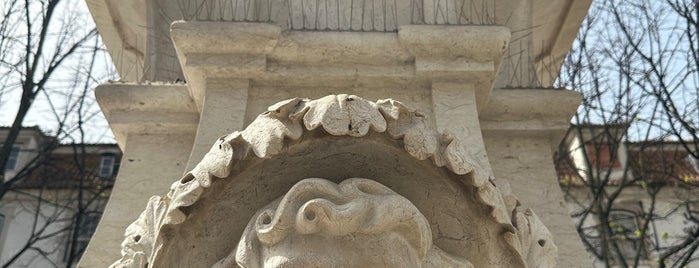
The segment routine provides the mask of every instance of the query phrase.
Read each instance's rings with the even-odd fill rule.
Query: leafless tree
[[[5,258],[1,267],[31,266],[40,263],[48,263],[55,267],[71,267],[76,264],[86,244],[85,234],[94,231],[94,224],[101,214],[114,180],[97,177],[97,162],[100,158],[90,157],[85,144],[62,145],[62,150],[68,149],[72,152],[54,153],[38,168],[30,175],[15,186],[6,196],[3,205],[15,206],[14,216],[22,216],[13,224],[24,224],[27,231],[21,234],[22,238],[17,246],[3,252]]]
[[[696,250],[699,246],[699,219],[697,213],[697,165],[699,158],[699,35],[699,2],[691,0],[600,0],[594,2],[566,61],[557,82],[559,86],[572,88],[582,93],[584,101],[573,120],[573,126],[555,158],[559,171],[559,178],[569,201],[576,205],[577,227],[585,245],[598,262],[607,267],[637,267],[643,265],[666,267],[685,267],[699,263]],[[664,230],[668,224],[681,225],[681,231]]]
[[[7,162],[21,131],[29,118],[35,123],[40,123],[44,131],[54,138],[47,140],[33,155],[31,160],[10,177],[5,177],[5,172],[0,172],[0,200],[6,201],[10,196],[16,200],[23,200],[22,208],[35,213],[34,219],[26,224],[33,226],[26,242],[18,252],[4,252],[12,254],[1,267],[9,267],[22,257],[31,252],[38,257],[46,257],[56,253],[57,247],[47,248],[41,242],[60,237],[73,237],[68,241],[74,241],[85,215],[101,211],[103,204],[98,204],[109,190],[110,184],[95,180],[94,163],[90,163],[85,147],[87,143],[101,140],[94,135],[103,135],[104,129],[98,134],[91,132],[99,128],[101,114],[95,103],[92,91],[96,85],[116,76],[83,0],[8,0],[0,2],[0,115],[14,118],[0,147],[0,171],[5,171]],[[73,158],[69,161],[56,159],[54,149],[73,144]],[[70,266],[76,263],[80,253],[78,247],[69,244],[64,265]],[[64,178],[57,178],[56,169],[67,169],[61,174],[70,174],[69,185],[63,185],[57,188],[51,184]],[[39,176],[44,182],[31,189],[18,188],[17,185]]]
[[[14,108],[11,104],[18,103],[9,134],[0,148],[0,170],[4,170],[6,162],[23,123],[32,110],[48,110],[48,115],[54,127],[50,132],[61,140],[77,138],[76,126],[81,124],[85,125],[89,119],[99,114],[96,109],[89,110],[91,114],[84,115],[81,123],[75,115],[78,108],[92,99],[81,97],[82,84],[88,83],[90,89],[99,82],[114,75],[112,71],[97,69],[92,61],[102,49],[97,32],[87,11],[79,12],[71,9],[75,6],[85,6],[81,2],[73,0],[12,0],[0,2],[0,78],[0,93],[3,110]],[[2,177],[4,182],[0,189],[0,199],[16,180]],[[44,107],[32,107],[38,101],[42,101]],[[91,29],[85,29],[85,25],[92,25]],[[105,68],[103,64],[97,68]]]

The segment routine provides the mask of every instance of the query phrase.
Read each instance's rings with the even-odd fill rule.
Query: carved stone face
[[[256,214],[247,226],[235,252],[217,263],[213,268],[237,267],[254,268],[263,267],[267,268],[312,267],[469,267],[471,263],[450,256],[432,245],[432,236],[428,221],[410,201],[377,182],[365,179],[349,179],[338,184],[322,179],[306,179],[297,183],[280,199],[267,206]]]
[[[300,235],[296,234],[288,236],[284,241],[263,250],[261,257],[265,267],[277,267],[281,268],[298,267],[417,267],[421,261],[416,253],[406,241],[398,235],[389,233],[381,235],[371,235],[355,234],[338,237],[333,237],[325,235]]]

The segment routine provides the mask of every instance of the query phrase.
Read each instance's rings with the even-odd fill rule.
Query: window
[[[71,239],[68,240],[69,244],[66,248],[67,249],[64,255],[64,261],[68,261],[71,253],[71,248],[72,246],[72,251],[75,255],[75,259],[79,259],[83,253],[87,246],[99,222],[101,215],[100,213],[89,213],[81,216],[76,230],[78,234],[75,240],[70,243]]]
[[[649,261],[650,255],[651,238],[655,232],[652,225],[648,227],[645,233],[641,233],[644,223],[643,212],[643,202],[635,200],[618,200],[608,213],[608,217],[606,222],[598,222],[587,224],[583,227],[581,235],[593,246],[599,254],[602,254],[599,250],[603,248],[603,243],[608,243],[607,246],[618,248],[622,256],[626,262],[633,260],[638,256],[640,260]],[[605,237],[601,232],[602,228],[609,228],[611,237]],[[623,260],[616,260],[616,256],[612,256],[613,267]]]
[[[13,170],[18,167],[17,166],[17,165],[19,158],[21,147],[18,145],[13,145],[9,156],[6,163],[6,170]]]
[[[113,176],[116,159],[115,155],[113,154],[103,154],[101,158],[100,164],[98,172],[98,176],[104,178],[108,178]]]
[[[648,242],[649,235],[647,232],[643,238],[639,236],[642,223],[640,212],[633,208],[628,208],[624,209],[614,209],[609,213],[610,226],[613,232],[613,236],[622,253],[628,259],[633,259],[640,254],[641,259],[648,259],[649,255],[646,247]]]

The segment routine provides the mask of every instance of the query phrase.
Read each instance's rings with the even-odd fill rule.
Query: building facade
[[[626,140],[627,124],[612,125],[572,125],[566,135],[554,160],[560,183],[566,194],[566,200],[581,236],[588,245],[588,250],[592,251],[598,267],[604,267],[602,250],[606,247],[616,248],[626,263],[633,263],[639,260],[639,267],[657,267],[663,252],[682,244],[688,238],[696,236],[699,211],[699,163],[680,142],[667,140],[630,142]],[[692,259],[687,267],[693,267],[699,264]],[[600,230],[609,230],[606,235]],[[619,264],[617,259],[611,264]]]
[[[59,267],[74,266],[84,250],[99,220],[112,188],[119,167],[121,152],[115,144],[59,144],[54,137],[46,135],[37,127],[28,127],[22,129],[8,161],[5,173],[6,182],[13,180],[10,190],[0,201],[0,265],[9,265],[9,267]],[[0,140],[7,132],[7,128],[0,128]]]

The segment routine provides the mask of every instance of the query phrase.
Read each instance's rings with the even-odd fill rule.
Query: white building
[[[699,183],[699,166],[696,159],[692,158],[680,143],[671,141],[659,141],[629,142],[625,141],[626,125],[583,125],[571,127],[564,140],[555,161],[560,183],[566,194],[566,201],[576,222],[578,230],[585,241],[593,245],[598,254],[602,254],[602,237],[599,230],[608,226],[611,233],[611,244],[617,246],[628,263],[633,263],[638,255],[640,267],[657,267],[661,252],[667,252],[670,247],[680,244],[688,237],[694,236],[697,231],[696,223],[691,223],[699,214],[699,192],[696,187]],[[595,203],[595,191],[601,191],[599,202]],[[694,261],[687,267],[697,267],[699,263]],[[598,267],[605,267],[598,260]]]
[[[0,203],[0,265],[4,266],[11,262],[10,267],[65,267],[76,263],[89,240],[100,217],[119,167],[121,152],[115,144],[58,144],[54,137],[45,135],[37,126],[21,130],[5,169],[6,182],[16,179]],[[0,140],[4,140],[9,128],[0,128]]]

